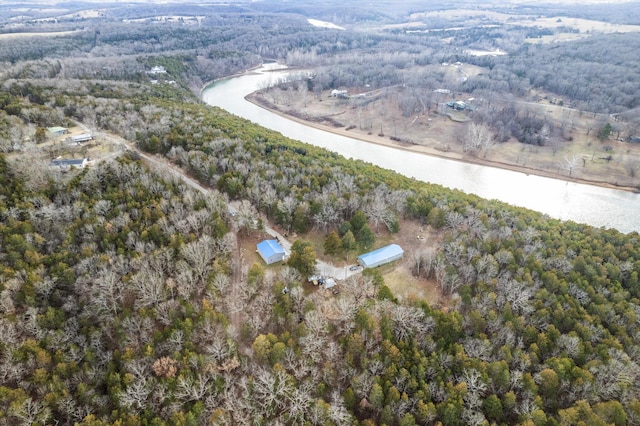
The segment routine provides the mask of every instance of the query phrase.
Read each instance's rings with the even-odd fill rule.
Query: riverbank
[[[195,88],[194,93],[197,94],[199,99],[202,99],[204,91],[213,85],[220,81],[251,74],[258,70],[262,70],[264,72],[276,72],[281,71],[285,69],[292,70],[292,68],[289,68],[283,65],[280,65],[275,60],[272,62],[265,62],[268,63],[272,63],[278,65],[278,66],[266,71],[262,68],[264,68],[265,63],[261,63],[255,66],[239,72],[215,79],[207,82],[198,88]]]
[[[260,96],[258,91],[245,96],[246,100],[260,107],[280,116],[313,128],[365,142],[420,154],[490,167],[500,168],[528,175],[534,175],[568,182],[572,182],[631,192],[640,194],[640,186],[622,185],[611,182],[582,177],[568,176],[559,172],[555,172],[504,161],[500,161],[473,156],[451,150],[441,149],[431,146],[413,144],[409,142],[395,141],[388,137],[371,134],[364,134],[360,132],[355,132],[344,127],[338,127],[322,124],[315,120],[301,118],[283,111]]]

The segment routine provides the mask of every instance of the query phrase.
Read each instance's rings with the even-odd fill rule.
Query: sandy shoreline
[[[640,193],[640,188],[617,185],[607,182],[584,179],[577,179],[551,172],[507,163],[486,160],[481,158],[463,155],[459,153],[450,151],[445,152],[432,148],[420,145],[413,145],[399,142],[395,142],[387,138],[374,135],[364,135],[348,131],[343,128],[336,128],[320,124],[293,116],[276,109],[271,108],[264,104],[254,92],[245,97],[246,100],[260,107],[278,115],[307,126],[339,135],[366,142],[431,156],[485,166],[504,169],[529,175],[530,174],[564,181],[596,186],[627,191],[636,193]]]

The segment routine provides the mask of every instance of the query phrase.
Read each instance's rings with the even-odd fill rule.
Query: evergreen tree
[[[330,255],[334,255],[339,253],[342,249],[342,242],[340,238],[336,232],[332,231],[325,240],[324,245],[324,250],[325,254]]]
[[[613,129],[610,123],[606,123],[599,131],[597,136],[600,141],[604,141],[604,140],[608,139]]]
[[[316,253],[310,242],[300,240],[296,240],[291,247],[291,254],[288,260],[287,264],[300,272],[303,277],[309,277],[315,273],[316,261]]]
[[[294,231],[299,233],[303,233],[307,232],[308,228],[308,221],[307,214],[305,210],[302,206],[298,206],[294,212],[293,217],[293,227],[292,225]]]
[[[354,213],[353,217],[350,222],[351,226],[351,229],[354,234],[357,234],[367,222],[367,218],[366,215],[361,211],[359,210]]]
[[[348,221],[344,221],[340,226],[338,230],[340,237],[344,237],[344,236],[347,232],[352,230],[352,226],[350,222]]]
[[[364,225],[358,232],[357,237],[357,241],[363,249],[367,250],[372,247],[375,241],[375,237],[373,233],[368,226],[369,225]]]
[[[348,260],[349,253],[355,249],[356,247],[356,240],[351,230],[348,230],[342,238],[341,243],[342,249],[345,254],[345,255]]]
[[[439,229],[443,227],[445,223],[445,216],[444,212],[441,208],[435,207],[429,212],[427,219],[427,223],[434,228]]]

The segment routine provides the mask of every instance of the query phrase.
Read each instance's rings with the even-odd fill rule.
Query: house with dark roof
[[[62,170],[68,170],[72,168],[77,168],[81,169],[86,167],[90,164],[91,160],[90,158],[74,159],[58,159],[60,158],[52,160],[50,164],[52,168],[56,168]]]

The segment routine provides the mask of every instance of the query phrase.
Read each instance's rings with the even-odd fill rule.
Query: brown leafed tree
[[[159,377],[171,378],[175,376],[178,370],[176,361],[169,357],[161,357],[154,362],[152,366],[155,375]]]

